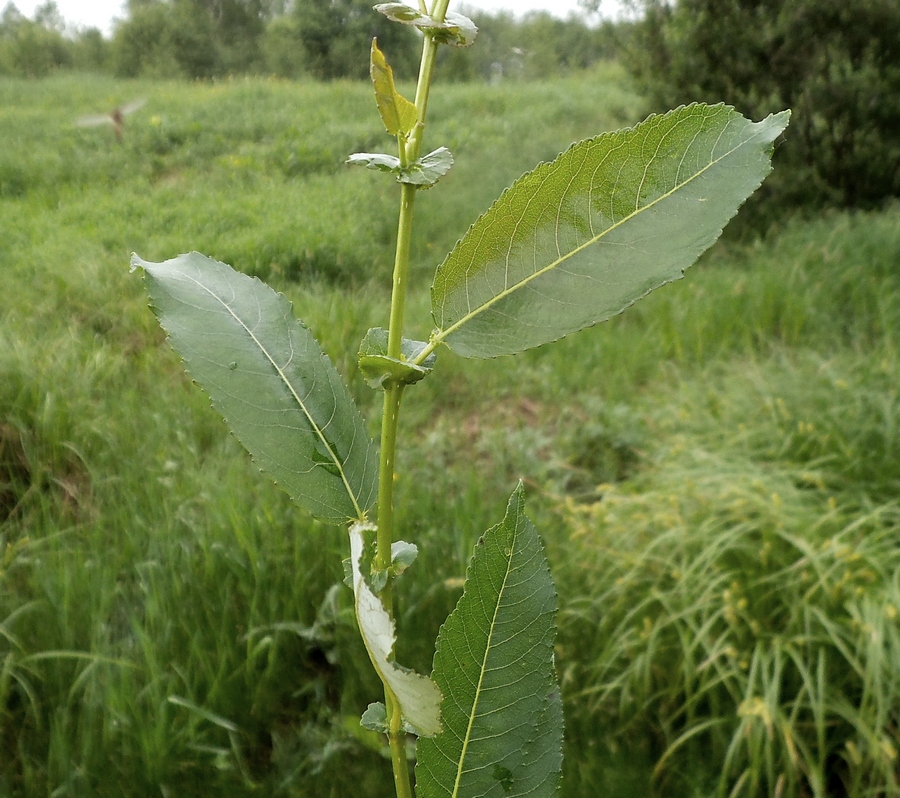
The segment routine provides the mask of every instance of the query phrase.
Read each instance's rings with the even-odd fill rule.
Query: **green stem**
[[[390,691],[386,686],[385,695],[389,726],[388,736],[397,798],[412,798],[412,790],[409,775],[409,768],[406,756],[406,735],[402,728],[402,719],[397,701]]]
[[[413,184],[401,184],[401,197],[398,227],[398,233],[393,276],[393,283],[389,326],[388,357],[400,359],[403,322],[408,279],[410,247],[411,243],[413,214],[417,189]]]
[[[390,567],[393,536],[393,496],[396,447],[400,407],[405,385],[388,385],[385,391],[382,417],[375,567],[383,571]],[[401,188],[401,199],[394,270],[388,340],[388,356],[400,360],[404,312],[409,266],[409,257],[416,189],[413,185],[403,184]],[[388,715],[389,729],[388,736],[397,798],[412,798],[406,752],[406,739],[403,731],[400,707],[387,684],[385,684],[385,704]],[[381,594],[382,601],[389,615],[393,618],[393,597],[391,579],[389,575]]]
[[[407,145],[407,155],[410,162],[415,161],[420,155],[425,120],[438,46],[430,36],[426,36],[424,41],[415,101],[418,114],[418,123]],[[443,22],[450,0],[435,0],[431,15],[437,22]]]
[[[437,348],[443,341],[443,336],[442,334],[438,336],[433,336],[424,349],[420,352],[416,358],[410,361],[413,365],[421,365]]]
[[[393,491],[396,445],[400,405],[404,386],[389,386],[385,392],[382,420],[380,462],[377,525],[377,547],[374,565],[380,570],[387,570],[391,564],[391,552],[393,528]],[[392,615],[392,606],[390,592],[390,577],[382,592],[383,602],[388,612]]]
[[[375,567],[382,571],[390,568],[393,537],[393,496],[396,448],[400,408],[405,385],[388,385],[385,391],[382,417]],[[397,243],[394,266],[388,339],[388,357],[400,359],[414,209],[417,190],[414,185],[402,184]],[[416,160],[420,155],[430,87],[433,77],[437,46],[430,36],[425,37],[416,94],[417,126],[404,146],[401,142],[400,159],[404,165]],[[402,727],[401,708],[389,686],[385,683],[385,700],[389,729],[388,736],[397,798],[413,798],[406,755],[406,736]],[[390,574],[380,596],[386,610],[393,619],[393,596]],[[433,16],[441,22],[450,0],[435,0]]]
[[[388,569],[391,564],[391,552],[393,529],[393,490],[397,433],[400,407],[405,385],[395,385],[386,387],[382,420],[377,530],[377,544],[375,563],[377,569]],[[385,681],[384,685],[385,703],[389,728],[388,737],[397,798],[412,798],[409,770],[406,758],[406,736],[402,728],[401,706]],[[393,618],[393,599],[391,579],[389,575],[387,582],[381,593],[382,601],[389,615]]]

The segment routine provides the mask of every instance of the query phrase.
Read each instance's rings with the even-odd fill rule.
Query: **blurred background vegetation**
[[[140,0],[128,0],[110,39],[96,29],[69,31],[53,0],[47,0],[28,20],[9,2],[0,19],[0,74],[35,77],[59,70],[94,70],[121,77],[206,79],[241,74],[274,75],[281,77],[362,78],[368,75],[368,53],[372,37],[377,37],[400,78],[413,79],[419,62],[420,40],[411,28],[394,24],[373,11],[369,0]],[[444,52],[444,78],[454,80],[494,79],[505,76],[534,78],[587,67],[601,59],[613,57],[620,47],[624,23],[602,22],[591,24],[577,14],[564,21],[546,12],[533,12],[522,17],[503,12],[493,14],[471,11],[481,30],[479,47],[461,54]]]
[[[418,202],[407,335],[428,336],[430,278],[445,252],[511,180],[581,138],[630,124],[669,103],[725,99],[753,117],[794,104],[795,120],[777,150],[767,198],[687,276],[600,327],[512,359],[467,363],[447,352],[407,399],[398,486],[400,535],[420,545],[421,559],[400,581],[400,661],[428,672],[437,629],[456,600],[473,542],[499,519],[515,481],[526,479],[529,511],[544,537],[562,601],[557,658],[567,713],[564,798],[607,795],[678,798],[863,798],[900,795],[900,206],[897,201],[898,4],[855,0],[836,7],[817,1],[641,3],[626,20],[597,24],[575,18],[479,16],[480,38],[471,51],[445,51],[430,109],[428,142],[454,151],[455,169]],[[366,329],[386,322],[397,186],[373,173],[343,166],[348,153],[388,146],[365,76],[370,34],[377,33],[409,91],[416,41],[355,2],[275,4],[134,1],[109,40],[96,31],[70,32],[50,3],[28,21],[7,6],[0,29],[0,698],[0,797],[112,798],[154,796],[385,796],[392,788],[381,739],[360,729],[358,717],[378,692],[341,579],[346,535],[312,522],[256,471],[169,349],[127,264],[131,250],[157,261],[195,248],[266,280],[289,297],[348,381],[367,418],[376,424],[378,398],[357,375],[355,352]],[[77,123],[138,99],[118,142],[111,127]]]
[[[662,111],[692,101],[727,102],[754,119],[790,106],[794,111],[792,131],[779,155],[781,169],[745,211],[739,226],[763,227],[784,207],[874,207],[900,190],[900,6],[895,0],[723,0],[625,0],[632,13],[613,19],[600,18],[601,0],[581,0],[585,13],[562,20],[542,11],[519,16],[470,11],[480,30],[478,47],[463,50],[444,48],[440,76],[449,81],[531,80],[577,72],[605,60],[620,59],[635,80],[649,111]],[[9,2],[0,17],[0,75],[36,77],[64,70],[101,72],[123,78],[212,79],[240,75],[271,75],[288,78],[366,78],[368,44],[377,36],[400,78],[413,79],[418,63],[419,43],[416,32],[371,12],[370,0],[128,0],[110,38],[95,29],[70,30],[53,0],[47,0],[28,20]]]

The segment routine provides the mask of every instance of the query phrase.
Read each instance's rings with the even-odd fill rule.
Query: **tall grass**
[[[310,521],[259,474],[183,372],[148,312],[139,279],[126,271],[130,250],[158,260],[195,247],[273,282],[322,341],[370,419],[378,399],[356,375],[355,351],[367,328],[383,324],[396,192],[377,175],[342,167],[346,153],[383,145],[368,86],[343,83],[324,86],[258,80],[186,85],[69,78],[0,84],[0,492],[0,796],[382,795],[391,788],[380,739],[360,729],[357,718],[376,691],[341,580],[345,535]],[[527,479],[530,510],[546,538],[564,603],[558,657],[569,721],[564,795],[875,795],[896,792],[897,703],[897,417],[898,209],[789,223],[764,241],[718,247],[685,281],[655,293],[612,322],[515,359],[467,363],[443,352],[434,377],[417,385],[407,405],[398,489],[398,534],[421,545],[420,562],[401,579],[400,660],[427,672],[437,629],[456,599],[472,542],[497,519],[517,478]],[[428,336],[430,271],[480,210],[517,174],[585,135],[633,121],[638,102],[612,66],[591,75],[524,86],[451,86],[435,96],[429,141],[450,146],[459,163],[438,188],[421,196],[408,335]],[[74,120],[138,96],[148,104],[128,120],[121,148],[106,128],[77,128]]]

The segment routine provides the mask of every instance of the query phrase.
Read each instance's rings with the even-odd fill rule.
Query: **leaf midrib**
[[[497,618],[505,589],[511,572],[513,556],[518,535],[519,522],[521,515],[517,509],[515,520],[515,525],[506,572],[498,595],[495,608],[491,622],[484,656],[482,661],[474,699],[458,764],[457,773],[451,798],[458,798],[458,792],[463,771],[463,764],[465,760],[474,724],[484,677],[486,672],[486,664],[491,648],[491,643],[495,629]]]
[[[652,208],[689,184],[708,170],[754,140],[756,133],[713,160],[691,176],[651,202],[639,208],[566,254],[502,291],[469,312],[449,327],[441,330],[431,338],[430,346],[432,350],[450,335],[473,318],[503,299],[511,295],[534,280],[551,271],[594,244],[638,215]]]
[[[275,361],[266,348],[253,332],[231,308],[225,301],[201,282],[190,275],[185,274],[186,278],[190,280],[216,300],[245,331],[268,360],[279,376],[308,420],[332,461],[338,470],[342,481],[356,512],[358,520],[363,521],[365,516],[349,483],[343,466],[329,442],[290,382],[282,368]]]

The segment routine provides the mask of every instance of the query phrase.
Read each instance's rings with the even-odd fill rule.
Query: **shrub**
[[[70,66],[72,61],[69,42],[58,31],[46,28],[39,24],[22,18],[17,24],[0,26],[0,74],[10,74],[25,77],[42,77],[60,68]]]
[[[794,120],[781,155],[782,164],[791,163],[770,188],[792,202],[809,201],[850,206],[868,206],[900,193],[900,76],[900,5],[894,0],[849,0],[843,3],[816,0],[636,0],[644,13],[627,53],[628,64],[655,107],[665,107],[695,101],[726,101],[754,119],[788,106],[794,110]]]

